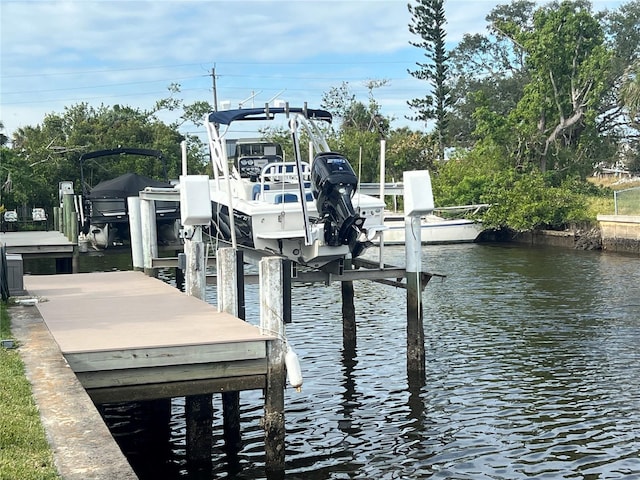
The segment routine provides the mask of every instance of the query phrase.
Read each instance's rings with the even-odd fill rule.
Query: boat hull
[[[325,226],[318,218],[318,211],[313,201],[307,201],[306,205],[311,222],[309,235],[312,241],[307,245],[302,209],[299,202],[273,204],[262,201],[241,199],[236,197],[234,201],[234,219],[236,240],[238,244],[270,254],[282,255],[298,263],[315,268],[319,268],[333,261],[344,258],[352,252],[349,245],[329,246],[325,241]],[[231,241],[231,224],[229,216],[228,199],[226,192],[213,187],[210,192],[212,203],[212,235],[227,241]],[[366,207],[358,209],[364,220],[364,228],[380,229],[381,221],[382,203],[375,197],[357,198],[353,202],[357,204],[361,201]],[[363,252],[367,242],[363,242],[358,248],[358,252]]]
[[[422,218],[420,232],[421,244],[440,244],[471,243],[476,241],[484,229],[481,223],[466,219],[458,219],[448,220],[433,216]],[[404,245],[406,240],[406,231],[404,218],[401,217],[393,219],[385,219],[384,244],[389,245]]]

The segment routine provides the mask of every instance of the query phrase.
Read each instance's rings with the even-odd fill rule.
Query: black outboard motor
[[[354,211],[351,199],[357,187],[358,180],[352,168],[344,156],[336,153],[319,153],[314,159],[311,170],[311,186],[313,195],[316,200],[316,205],[321,218],[331,220],[325,224],[325,241],[329,246],[349,245],[353,249],[357,241],[358,234],[365,220]]]

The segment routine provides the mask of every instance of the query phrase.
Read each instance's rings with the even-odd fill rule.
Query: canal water
[[[424,325],[427,356],[425,381],[409,377],[406,370],[406,298],[404,290],[369,282],[356,282],[357,347],[343,347],[339,285],[302,285],[293,288],[293,323],[287,326],[288,339],[299,355],[305,382],[301,392],[286,390],[286,479],[301,479],[640,479],[640,258],[580,251],[495,244],[425,246],[422,266],[447,278],[433,278],[424,291]],[[241,392],[243,446],[237,457],[227,457],[223,447],[220,396],[213,396],[216,413],[212,467],[205,471],[190,467],[186,460],[183,399],[173,400],[170,441],[162,456],[156,453],[142,459],[149,478],[265,479],[263,431],[260,425],[263,402],[260,392]],[[247,321],[258,323],[257,286],[247,286]],[[387,263],[404,264],[402,248],[386,247]],[[215,303],[215,292],[212,288],[208,300]],[[173,281],[167,270],[165,280]]]

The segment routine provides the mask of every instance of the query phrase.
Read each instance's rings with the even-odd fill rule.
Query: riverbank
[[[2,378],[12,379],[2,391],[2,439],[0,443],[2,455],[0,463],[2,478],[28,480],[53,480],[62,478],[66,480],[94,480],[129,479],[133,480],[137,478],[88,395],[64,359],[35,307],[2,303],[2,339],[10,338],[19,349],[2,349]]]
[[[540,246],[546,246],[584,250],[602,250],[606,252],[640,255],[640,216],[604,215],[598,215],[598,225],[570,229],[563,231],[539,230],[524,232],[519,232],[511,236],[508,240],[516,243]]]

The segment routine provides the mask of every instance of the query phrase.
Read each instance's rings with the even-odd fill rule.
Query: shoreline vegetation
[[[37,480],[61,480],[54,462],[53,453],[48,442],[38,409],[33,397],[30,383],[27,379],[23,362],[17,349],[1,347],[0,352],[0,376],[4,385],[0,392],[0,460],[0,477],[4,479]],[[14,340],[11,333],[11,324],[9,309],[12,301],[0,303],[0,338]]]

